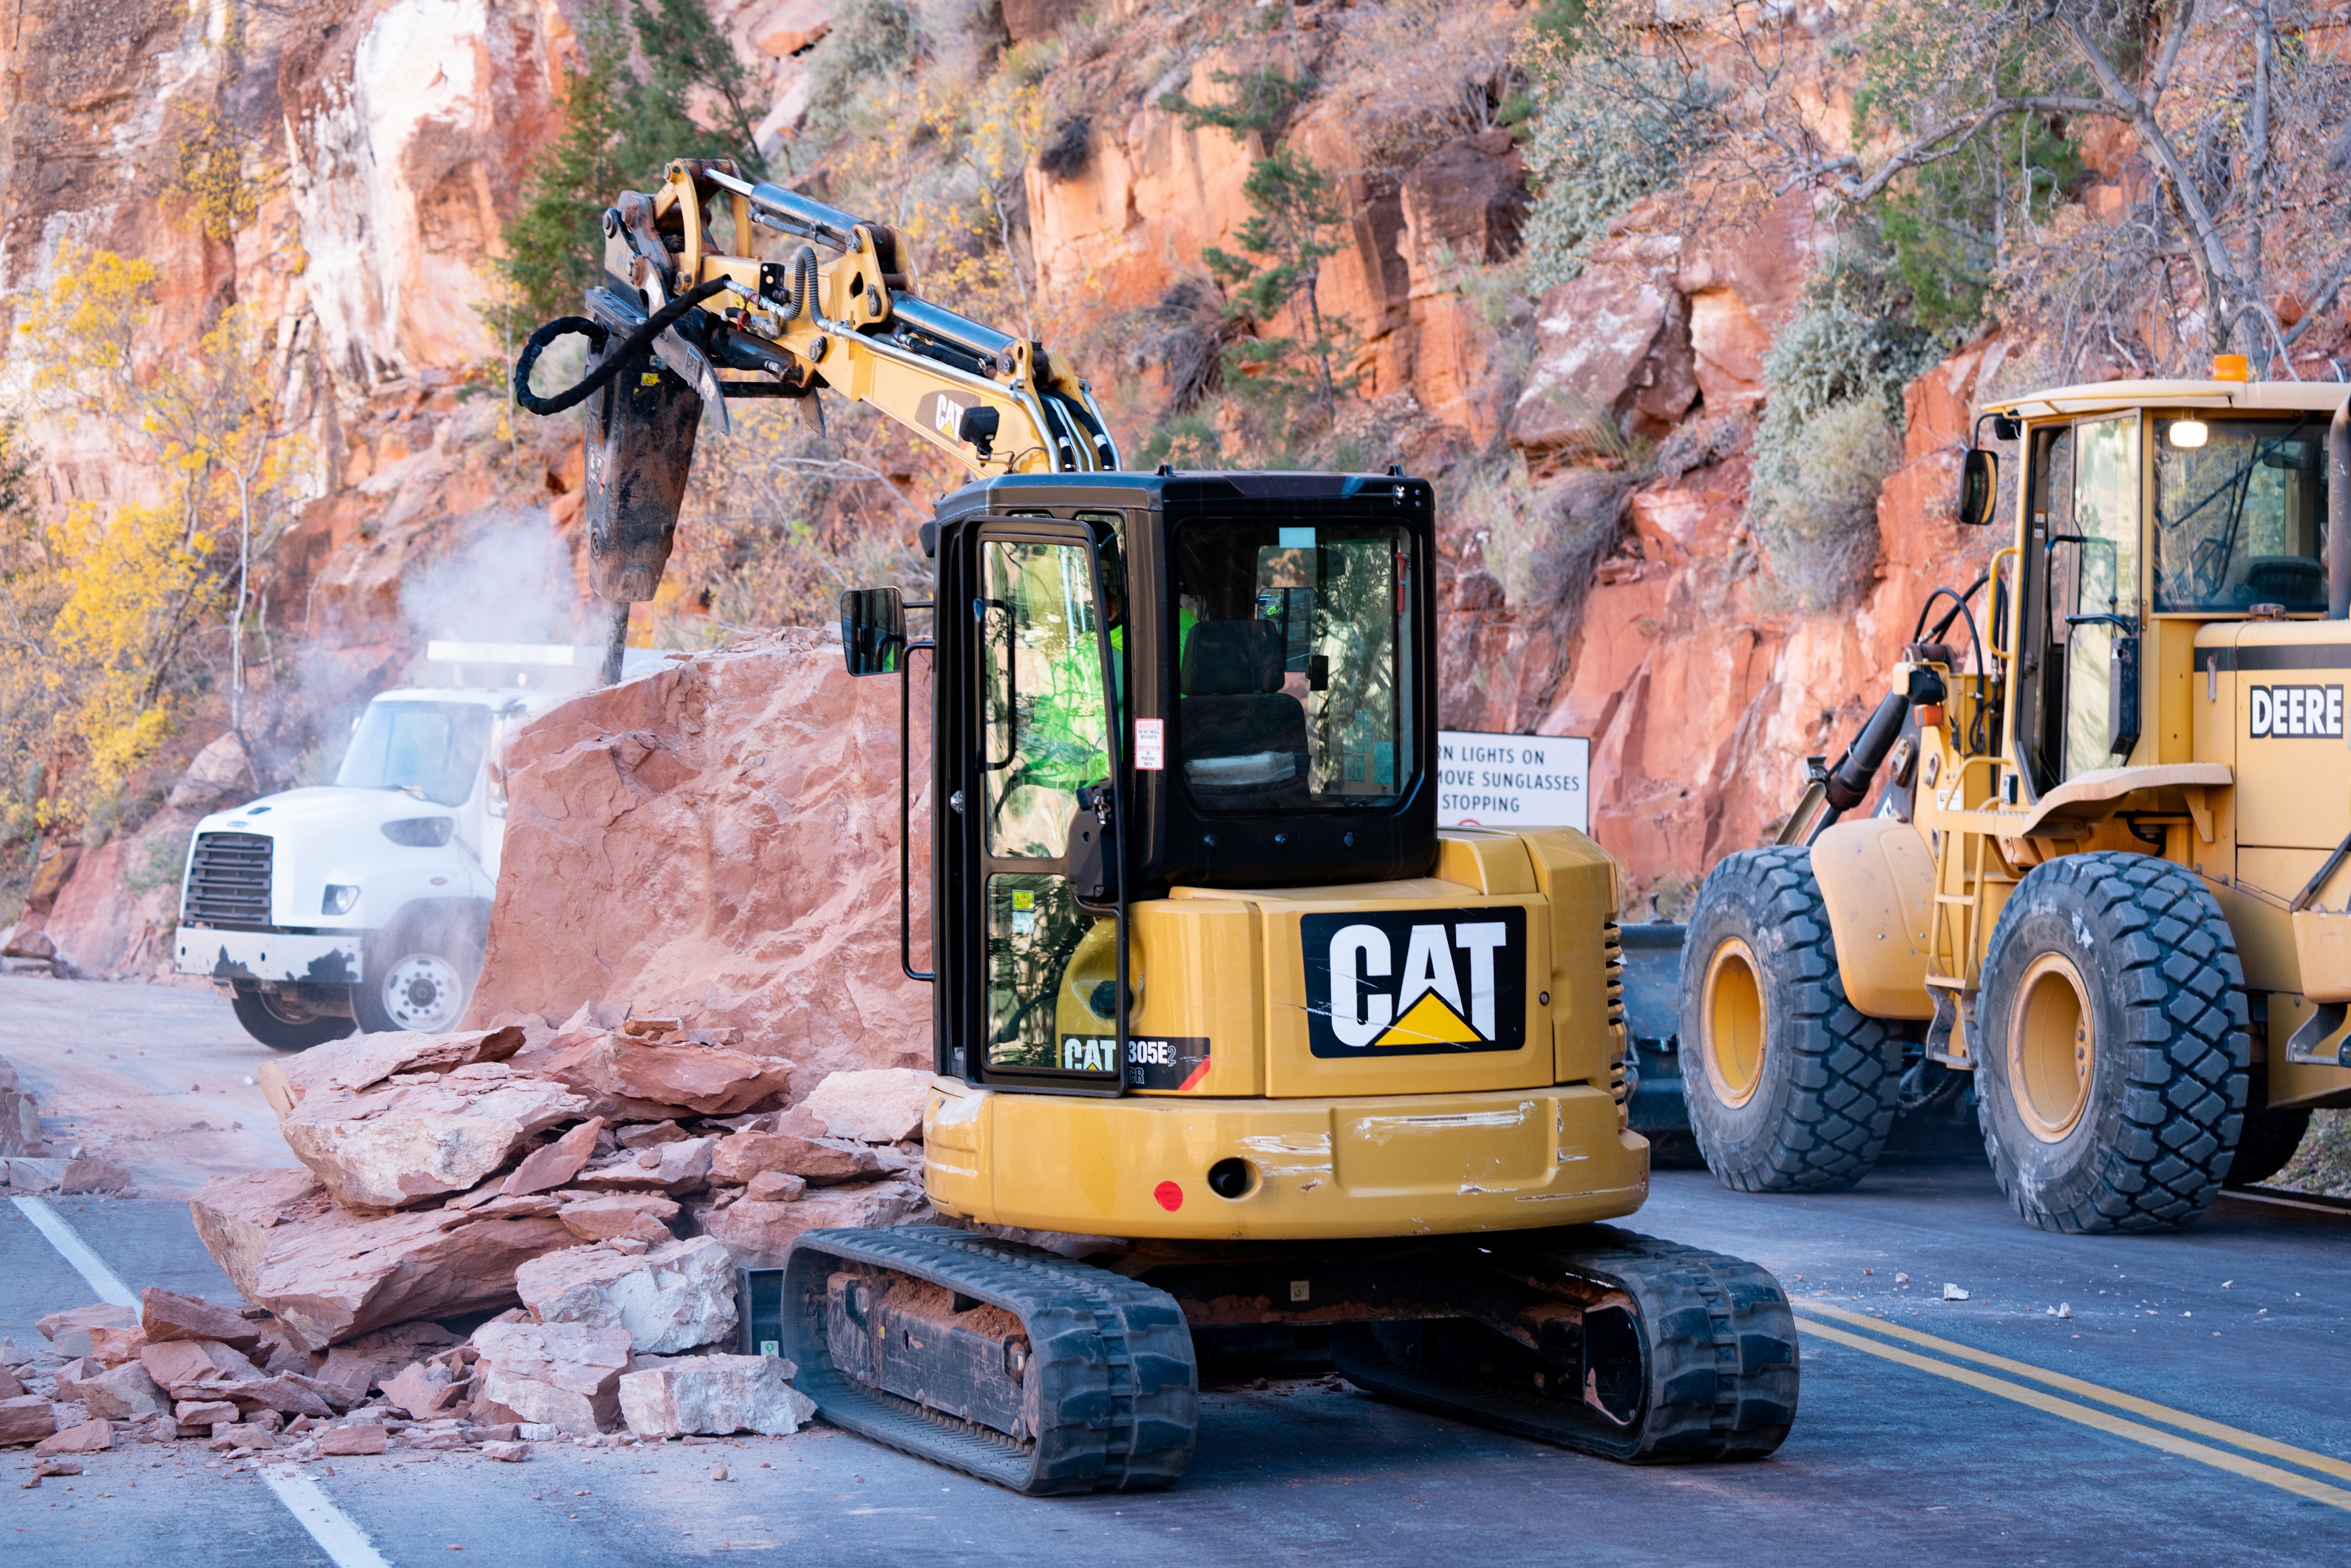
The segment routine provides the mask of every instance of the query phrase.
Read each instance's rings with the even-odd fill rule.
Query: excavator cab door
[[[939,703],[955,705],[939,727],[938,781],[948,809],[938,814],[936,933],[942,978],[937,1009],[946,1069],[989,1086],[1118,1094],[1131,991],[1121,935],[1125,924],[1120,833],[1124,810],[1117,695],[1123,687],[1122,596],[1103,580],[1103,559],[1091,527],[1045,518],[985,517],[949,528],[942,539]]]

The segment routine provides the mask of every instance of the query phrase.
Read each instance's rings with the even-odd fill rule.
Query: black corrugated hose
[[[584,317],[568,316],[546,322],[532,333],[515,366],[514,401],[528,412],[544,416],[559,413],[577,405],[605,384],[689,310],[728,287],[730,281],[723,277],[707,281],[661,308],[607,355],[575,386],[544,398],[531,392],[528,380],[540,352],[556,340],[568,334],[588,337],[595,351],[602,352],[611,336],[608,328]]]

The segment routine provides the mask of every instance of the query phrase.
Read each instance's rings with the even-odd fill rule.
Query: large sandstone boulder
[[[639,1017],[674,1016],[701,1029],[736,1028],[747,1054],[791,1059],[813,1080],[837,1069],[925,1065],[931,1038],[928,988],[904,978],[898,960],[898,691],[895,682],[849,678],[833,634],[792,628],[562,704],[519,732],[508,755],[506,859],[531,874],[501,877],[472,1017],[569,1019],[584,999],[599,1000]],[[925,717],[917,694],[914,821],[926,816]],[[912,895],[919,910],[928,896],[920,857]]]
[[[280,1124],[288,1147],[326,1183],[338,1202],[353,1207],[395,1207],[472,1188],[518,1153],[532,1135],[577,1119],[587,1106],[558,1082],[513,1074],[504,1064],[483,1062],[439,1074],[406,1074],[360,1093],[315,1087]]]
[[[214,1179],[190,1203],[199,1238],[246,1300],[266,1306],[308,1347],[316,1349],[413,1320],[444,1318],[514,1305],[516,1270],[532,1257],[578,1244],[576,1235],[552,1214],[484,1218],[464,1209],[423,1210],[360,1217],[335,1206],[324,1183],[307,1170],[288,1168]]]

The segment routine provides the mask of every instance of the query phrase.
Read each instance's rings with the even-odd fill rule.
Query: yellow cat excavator
[[[816,420],[820,389],[872,403],[952,455],[973,475],[921,529],[936,591],[914,604],[888,587],[843,595],[843,650],[851,673],[901,682],[902,741],[914,653],[933,665],[931,964],[916,970],[902,838],[902,965],[935,988],[935,1092],[925,1124],[929,1200],[961,1225],[806,1233],[785,1270],[777,1337],[828,1421],[1030,1494],[1167,1486],[1190,1461],[1202,1355],[1311,1357],[1384,1397],[1628,1461],[1761,1458],[1784,1439],[1798,1402],[1798,1349],[1784,1291],[1757,1265],[1605,1227],[1646,1197],[1647,1145],[1628,1131],[1614,864],[1578,832],[1437,830],[1434,498],[1426,482],[1389,474],[1126,472],[1088,387],[1041,349],[921,300],[899,235],[714,162],[677,162],[655,194],[626,193],[604,214],[605,273],[587,308],[535,332],[517,367],[517,399],[541,413],[586,402],[591,546],[598,592],[618,602],[652,597],[666,558],[698,424],[744,395],[793,398]],[[559,397],[528,390],[538,352],[567,331],[590,339],[588,376]],[[717,208],[740,252],[760,226],[803,242],[781,262],[714,247]],[[1061,1237],[1057,1251],[1005,1238],[1007,1229]],[[907,612],[930,612],[934,635],[910,636]]]

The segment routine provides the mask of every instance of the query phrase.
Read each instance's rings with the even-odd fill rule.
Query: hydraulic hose
[[[604,351],[611,333],[603,325],[581,317],[562,317],[543,324],[531,334],[515,366],[514,400],[527,411],[546,417],[573,408],[607,383],[687,312],[730,287],[730,280],[723,277],[707,281],[661,308],[601,359],[577,385],[544,398],[531,392],[528,379],[541,351],[559,338],[574,334],[589,338],[595,351]]]

